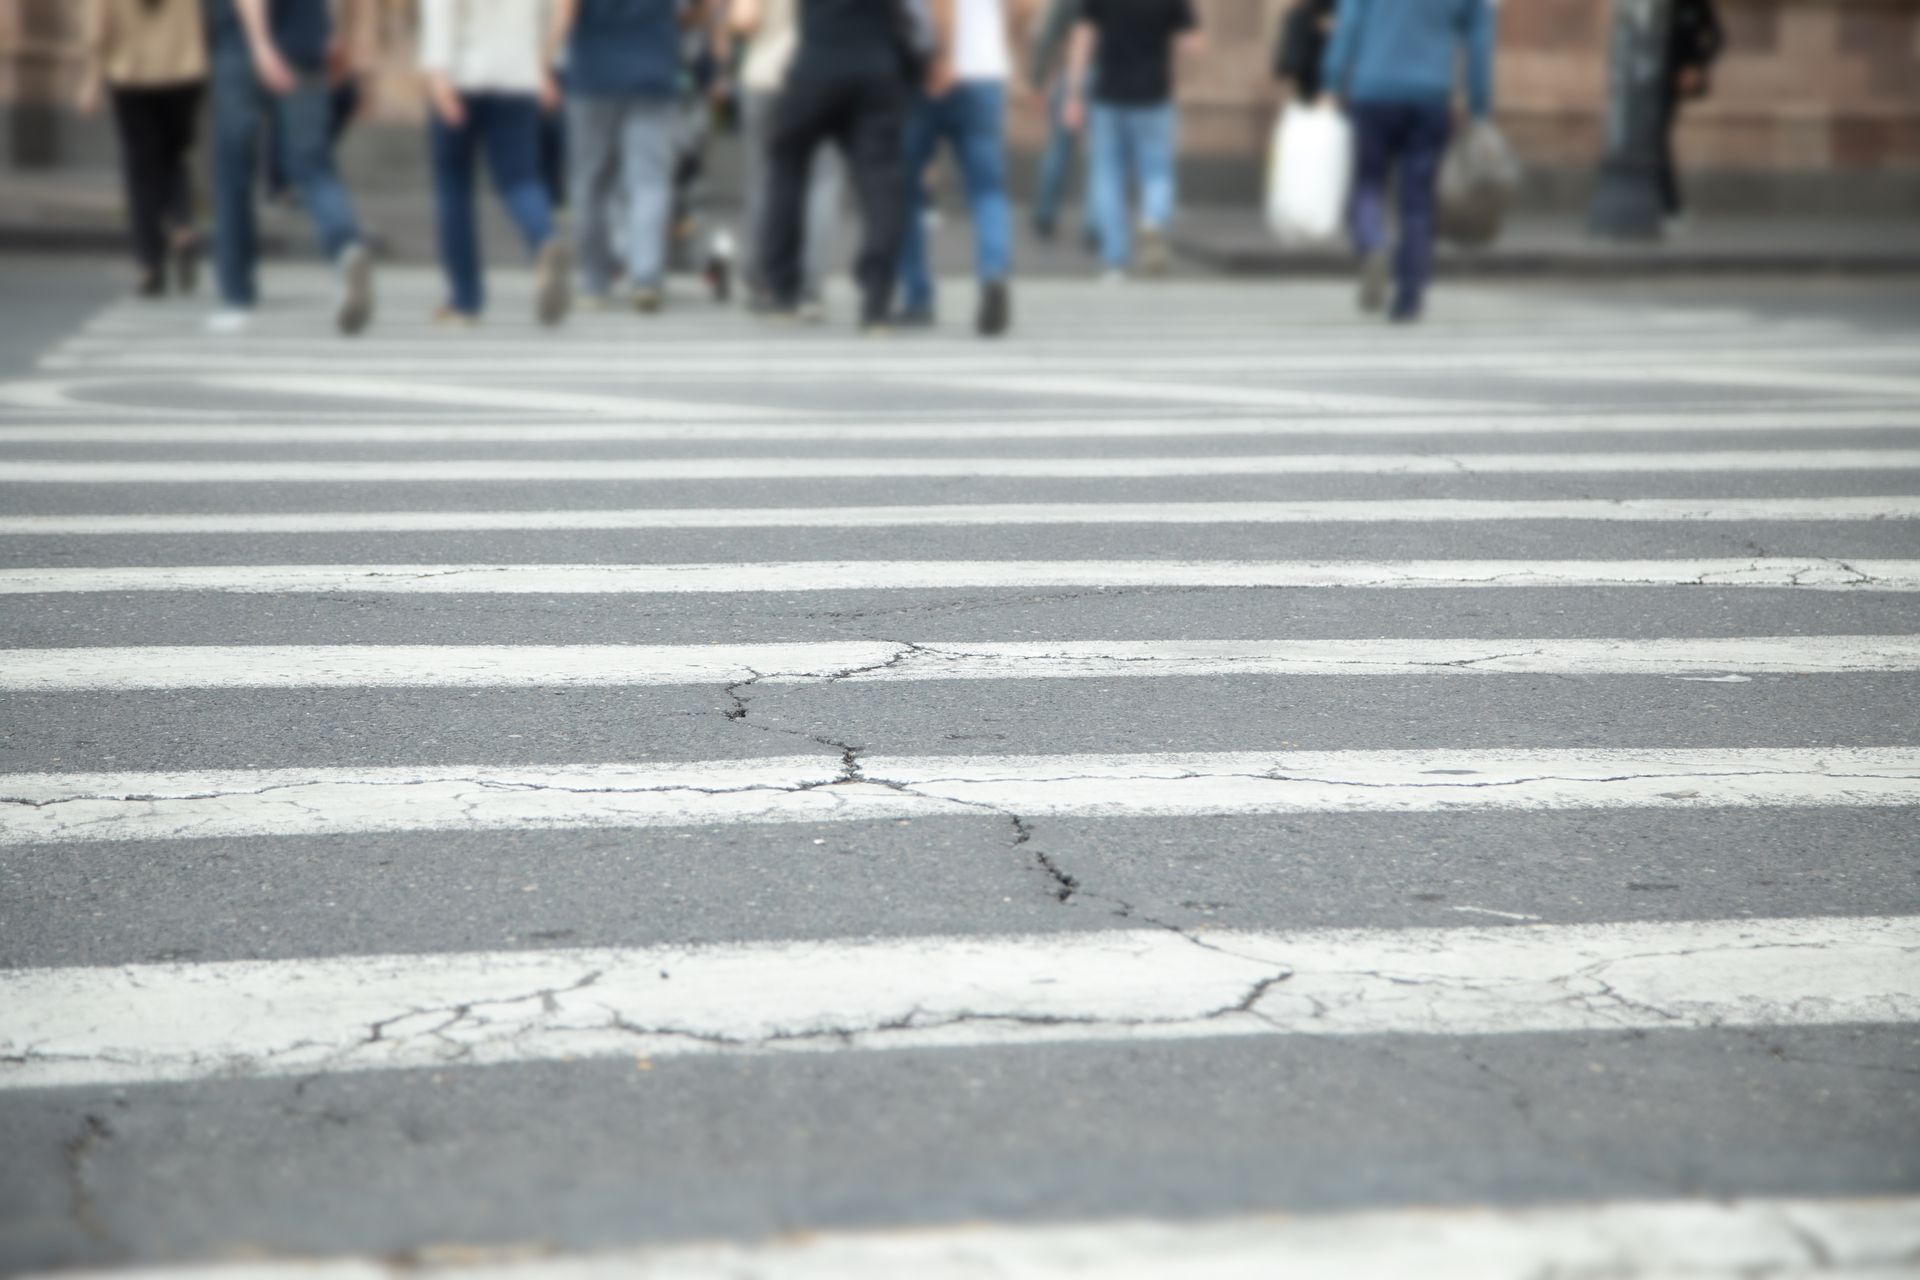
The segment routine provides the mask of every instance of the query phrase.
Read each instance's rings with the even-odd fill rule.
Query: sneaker
[[[1375,252],[1363,258],[1359,299],[1359,307],[1363,312],[1371,314],[1380,312],[1386,308],[1390,283],[1390,264],[1388,256],[1382,252]]]
[[[374,305],[371,255],[364,244],[355,243],[342,250],[336,262],[338,285],[335,318],[337,330],[343,335],[352,336],[364,330],[372,317]]]
[[[878,339],[891,338],[896,332],[894,325],[888,320],[883,318],[863,321],[859,327],[859,333],[863,338]]]
[[[1164,276],[1170,271],[1172,259],[1170,247],[1163,229],[1155,227],[1142,228],[1140,235],[1139,266],[1143,274],[1151,276]]]
[[[818,325],[826,320],[826,308],[822,299],[817,295],[810,295],[803,297],[796,311],[797,317],[802,323]]]
[[[567,243],[557,237],[548,241],[538,254],[536,265],[535,314],[540,324],[551,326],[561,323],[571,306],[571,252]]]
[[[580,293],[575,296],[574,307],[583,312],[599,313],[609,311],[616,305],[613,296],[605,293]]]
[[[996,337],[1004,334],[1011,323],[1011,305],[1010,288],[1005,280],[988,281],[982,288],[976,325],[979,335],[985,337]]]
[[[656,314],[661,311],[665,303],[665,297],[662,289],[657,286],[639,286],[632,292],[632,304],[635,310],[643,314]]]
[[[431,318],[434,325],[442,327],[461,329],[474,329],[480,324],[480,317],[475,313],[457,309],[450,304],[441,304],[434,312]]]
[[[250,308],[234,307],[224,307],[210,314],[204,322],[205,332],[217,335],[234,335],[247,332],[253,325],[253,314]]]

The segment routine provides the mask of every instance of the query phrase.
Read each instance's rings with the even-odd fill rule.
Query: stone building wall
[[[1679,145],[1703,203],[1920,207],[1920,0],[1717,0],[1731,39],[1711,97],[1686,115]],[[1541,199],[1576,200],[1598,157],[1611,0],[1502,0],[1499,75],[1499,117],[1530,166]],[[1289,0],[1200,0],[1207,45],[1182,65],[1183,141],[1193,196],[1245,197],[1258,187],[1261,158],[1276,102],[1269,71],[1274,34]],[[0,110],[7,112],[7,160],[13,167],[75,163],[105,155],[100,129],[76,127],[64,110],[73,75],[72,42],[81,0],[0,0]],[[378,43],[375,114],[394,125],[417,123],[421,103],[412,65],[413,0],[373,0],[368,44]],[[1012,130],[1016,148],[1031,149],[1042,127],[1038,102],[1016,98]]]

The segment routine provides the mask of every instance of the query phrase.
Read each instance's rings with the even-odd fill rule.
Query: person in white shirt
[[[900,262],[902,304],[897,319],[907,326],[933,323],[935,299],[925,234],[925,175],[943,140],[950,146],[958,163],[970,211],[980,294],[976,328],[984,337],[1003,334],[1011,322],[1012,220],[1005,173],[1004,129],[1007,81],[1011,70],[1008,0],[945,0],[933,7],[941,51],[927,92],[920,96],[909,117],[905,142],[908,212]]]
[[[476,323],[485,303],[474,188],[479,153],[484,149],[496,189],[537,263],[536,316],[543,324],[558,324],[571,305],[570,250],[557,231],[540,161],[541,112],[558,110],[561,98],[551,71],[549,0],[420,0],[420,59],[430,98],[430,147],[437,202],[439,245],[450,294],[438,317],[449,324]]]
[[[744,201],[744,242],[749,246],[745,276],[751,305],[764,309],[771,301],[765,250],[771,180],[770,147],[780,94],[799,45],[799,0],[733,0],[728,19],[734,37],[746,43],[740,71]],[[819,317],[825,279],[833,253],[843,193],[843,163],[838,153],[824,148],[812,156],[806,205],[800,308],[807,318]]]

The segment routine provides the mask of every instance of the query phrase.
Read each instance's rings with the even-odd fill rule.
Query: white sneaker
[[[356,335],[365,329],[372,317],[374,307],[371,254],[364,244],[356,243],[342,250],[336,262],[338,281],[335,318],[338,331],[345,336]]]
[[[253,325],[253,313],[251,309],[238,307],[226,307],[209,314],[204,323],[205,332],[217,335],[234,335],[247,332]]]

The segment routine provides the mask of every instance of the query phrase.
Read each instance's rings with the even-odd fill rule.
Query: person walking
[[[1674,0],[1671,6],[1666,75],[1659,104],[1659,185],[1669,228],[1678,225],[1686,210],[1674,150],[1674,137],[1683,105],[1704,98],[1710,90],[1712,69],[1723,50],[1726,38],[1713,0]]]
[[[560,109],[560,92],[550,72],[552,19],[546,0],[420,0],[420,66],[426,77],[430,104],[429,139],[437,208],[439,247],[450,294],[435,319],[459,327],[477,323],[484,309],[485,295],[475,187],[479,153],[484,150],[496,189],[536,264],[535,315],[542,324],[556,324],[565,317],[571,302],[571,253],[557,229],[540,165],[540,115]]]
[[[666,260],[673,191],[680,41],[678,0],[556,0],[554,45],[566,45],[568,161],[575,249],[581,291],[590,306],[608,306],[616,269],[610,199],[617,182],[623,190],[625,264],[634,308],[644,313],[657,312],[664,305]]]
[[[932,87],[917,98],[908,119],[905,144],[907,206],[899,270],[903,299],[900,321],[913,326],[933,324],[935,288],[929,268],[925,213],[928,200],[924,176],[944,141],[953,151],[968,201],[979,292],[976,331],[983,336],[1003,335],[1011,322],[1012,216],[1006,182],[1004,140],[1007,80],[1011,71],[1009,15],[1005,0],[950,0],[936,10],[936,37],[942,52],[932,75]]]
[[[137,291],[141,297],[158,297],[166,293],[170,261],[179,290],[189,293],[196,285],[199,250],[187,158],[192,146],[205,89],[207,60],[201,0],[89,0],[83,16],[83,73],[78,107],[83,116],[97,113],[104,93],[109,94],[120,144],[124,192],[133,249],[140,272]]]
[[[1324,91],[1323,68],[1325,54],[1336,17],[1337,0],[1296,0],[1281,22],[1273,59],[1274,77],[1291,93],[1293,101],[1303,106],[1312,106],[1320,100]]]
[[[338,278],[333,320],[341,334],[356,335],[370,322],[374,309],[373,264],[345,187],[338,176],[329,139],[330,87],[353,74],[349,34],[356,29],[357,0],[340,0],[337,16],[328,0],[207,0],[213,105],[214,258],[223,306],[208,322],[212,331],[232,333],[248,328],[257,299],[256,167],[262,111],[272,115],[277,126],[285,171]]]
[[[776,122],[780,93],[799,46],[799,0],[734,0],[729,19],[734,37],[745,43],[740,72],[744,202],[745,279],[750,307],[764,311],[770,303],[769,265],[766,259],[771,181],[771,139]],[[812,157],[806,185],[800,295],[800,309],[808,319],[823,315],[825,281],[833,255],[844,185],[842,157],[824,148]]]
[[[1141,229],[1140,267],[1149,274],[1163,274],[1171,263],[1166,234],[1177,203],[1177,114],[1173,99],[1175,46],[1198,43],[1198,26],[1191,0],[1083,0],[1081,19],[1075,33],[1068,76],[1080,89],[1069,102],[1067,120],[1072,127],[1087,126],[1091,151],[1091,187],[1107,278],[1123,279],[1132,261],[1129,185],[1138,187]]]
[[[1047,105],[1047,133],[1040,160],[1031,217],[1034,233],[1041,239],[1051,241],[1057,232],[1060,211],[1079,159],[1081,128],[1070,127],[1065,117],[1069,100],[1078,90],[1066,76],[1070,36],[1080,17],[1083,0],[1051,0],[1035,30],[1028,67],[1029,82],[1035,92],[1044,95]],[[1084,243],[1097,249],[1098,241],[1090,196],[1083,188],[1081,202],[1081,232]]]
[[[902,0],[802,0],[799,47],[780,97],[770,142],[772,173],[765,247],[772,314],[799,315],[806,192],[814,156],[824,142],[835,142],[848,160],[862,217],[862,238],[855,269],[861,297],[860,326],[867,333],[886,330],[903,227],[905,172],[902,156],[903,126],[915,55],[902,35]]]
[[[1343,0],[1325,58],[1324,78],[1327,89],[1345,102],[1357,135],[1355,191],[1351,211],[1353,241],[1362,262],[1361,306],[1370,312],[1388,308],[1391,320],[1404,324],[1420,320],[1431,275],[1439,172],[1450,134],[1457,65],[1464,56],[1468,106],[1476,120],[1491,114],[1495,20],[1491,0]],[[1386,203],[1389,183],[1397,178],[1399,205],[1398,245],[1389,263]]]

